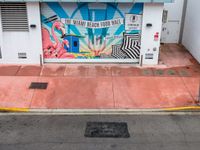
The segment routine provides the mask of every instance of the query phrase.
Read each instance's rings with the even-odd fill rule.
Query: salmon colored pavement
[[[19,70],[20,68],[20,66],[14,65],[2,65],[0,68],[0,76],[15,76]]]
[[[32,81],[37,81],[37,77],[10,77],[6,77],[2,76],[4,77],[0,77],[0,108],[29,108],[32,100],[32,98],[34,91],[28,89],[31,80]]]
[[[104,64],[95,64],[91,65],[85,64],[46,64],[42,66],[32,65],[26,65],[22,66],[18,65],[0,65],[0,108],[20,108],[43,109],[100,109],[98,108],[111,109],[115,108],[118,109],[150,109],[195,106],[199,95],[200,75],[200,66],[190,54],[186,50],[179,46],[175,45],[166,45],[161,48],[160,62],[158,66],[146,67],[139,67],[129,64],[125,65],[119,64],[112,65]],[[48,86],[46,90],[33,89],[29,89],[31,82],[47,82]]]
[[[189,106],[194,106],[196,98],[198,97],[199,77],[185,77],[177,76],[173,77],[171,76],[167,77],[153,76],[135,76],[137,75],[130,76],[130,73],[126,76],[115,75],[110,75],[109,71],[107,71],[101,76],[95,76],[95,71],[89,71],[93,73],[89,76],[84,76],[86,71],[77,69],[76,71],[70,71],[67,73],[62,70],[63,76],[59,73],[57,77],[53,71],[48,71],[52,76],[37,76],[0,76],[0,108],[13,108],[56,109],[71,109],[75,108],[86,109],[94,109],[103,108],[107,109],[112,108],[130,108],[128,109],[149,108],[153,109],[160,108],[165,108]],[[48,86],[46,90],[35,90],[29,89],[31,82],[47,82]],[[81,75],[78,75],[79,70]]]
[[[194,105],[194,100],[190,93],[186,88],[184,84],[180,78],[175,77],[171,78],[167,77],[153,77],[155,78],[139,77],[134,78],[130,77],[119,77],[114,79],[114,92],[116,103],[116,107],[119,108],[163,108],[178,107],[189,106]],[[198,93],[192,93],[195,95]]]
[[[193,99],[197,100],[199,95],[195,93],[199,93],[200,83],[200,78],[189,78],[183,77],[182,79],[184,83],[184,84],[192,97],[193,97]]]
[[[41,71],[41,76],[51,76],[49,77],[58,76],[56,77],[60,76],[64,76],[65,69],[65,65],[56,64],[50,65],[51,64],[43,66],[42,70]]]
[[[28,66],[21,66],[16,75],[17,76],[39,76],[41,71],[41,69],[42,67],[35,65],[36,66],[32,66],[26,65]]]
[[[48,82],[50,87],[46,90],[49,92],[39,91],[35,92],[33,97],[32,100],[31,108],[114,108],[114,102],[112,88],[112,78],[108,78],[104,77],[100,78],[82,78],[78,77],[74,78],[74,77],[59,78],[55,77],[57,78],[41,78],[40,81],[43,82]]]

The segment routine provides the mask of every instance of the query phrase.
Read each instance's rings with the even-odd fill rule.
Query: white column
[[[40,63],[40,55],[43,55],[42,46],[42,40],[41,27],[40,10],[40,6],[39,2],[28,2],[27,5],[28,18],[29,24],[29,38],[30,38],[29,40],[31,48],[30,54],[32,55],[32,61],[38,64]],[[36,28],[30,28],[31,23],[36,25]],[[42,57],[43,59],[43,56]]]
[[[160,40],[162,24],[162,16],[164,5],[164,3],[146,3],[144,4],[143,17],[142,29],[141,44],[141,55],[143,55],[143,64],[146,65],[154,65],[158,64],[159,49],[160,45]],[[159,35],[159,37],[157,41],[156,39],[155,41],[154,36],[158,31]],[[147,27],[147,24],[152,24],[152,26],[151,27]],[[145,57],[147,56],[153,56],[152,59]]]

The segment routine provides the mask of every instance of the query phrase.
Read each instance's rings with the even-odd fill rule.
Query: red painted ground
[[[198,96],[198,90],[200,82],[200,66],[185,50],[181,50],[174,45],[164,46],[161,59],[162,64],[148,68],[138,68],[131,65],[67,65],[49,64],[42,67],[38,66],[22,66],[0,65],[0,108],[55,108],[59,109],[76,108],[86,108],[90,109],[105,108],[128,108],[132,109],[145,108],[166,108],[173,107],[194,106]],[[31,82],[35,82],[37,81],[49,83],[47,90],[31,90],[28,88]],[[174,59],[179,59],[174,61],[170,53],[174,53]],[[186,59],[182,57],[186,55],[189,60],[185,61]],[[171,62],[177,63],[173,67]],[[184,61],[183,66],[181,65],[181,60]]]

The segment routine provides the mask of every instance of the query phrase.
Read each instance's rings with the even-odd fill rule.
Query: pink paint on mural
[[[75,58],[73,54],[68,53],[64,47],[65,46],[69,47],[69,43],[66,39],[62,39],[62,42],[60,42],[60,41],[55,33],[55,29],[60,30],[62,34],[62,38],[65,34],[65,28],[64,24],[58,21],[57,21],[55,22],[54,22],[51,29],[51,33],[54,40],[54,42],[51,41],[50,33],[49,32],[46,28],[42,28],[42,36],[43,48],[44,58]]]

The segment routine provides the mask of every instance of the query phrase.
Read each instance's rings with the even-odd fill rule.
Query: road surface
[[[149,115],[105,116],[101,115],[97,116],[67,116],[61,115],[57,116],[45,115],[27,115],[23,116],[19,115],[0,115],[0,150],[200,150],[200,115]],[[125,139],[121,138],[85,138],[84,134],[87,121],[92,121],[127,122],[129,131],[131,137]]]

